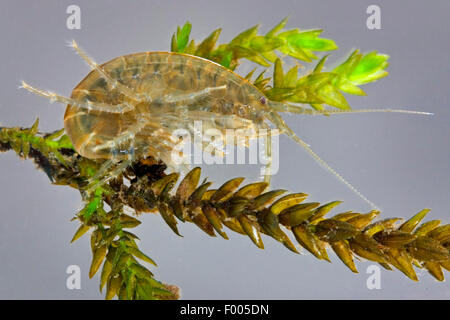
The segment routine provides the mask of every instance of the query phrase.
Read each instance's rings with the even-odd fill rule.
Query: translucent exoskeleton
[[[182,128],[194,135],[198,134],[192,126],[193,120],[201,120],[203,129],[214,128],[223,133],[228,129],[246,129],[255,134],[250,138],[259,138],[260,129],[270,130],[276,128],[281,134],[285,134],[305,149],[310,155],[347,186],[373,207],[377,207],[327,164],[302,140],[286,125],[279,113],[286,112],[312,115],[359,112],[400,112],[422,114],[427,113],[412,111],[383,109],[379,110],[315,111],[295,105],[267,100],[267,97],[247,80],[218,64],[202,58],[185,54],[166,52],[144,52],[121,56],[99,66],[73,41],[71,45],[93,70],[73,89],[70,99],[52,92],[37,89],[23,82],[22,86],[32,92],[67,105],[64,120],[64,127],[76,150],[80,155],[92,159],[105,159],[98,171],[86,188],[88,192],[109,179],[118,175],[135,160],[143,157],[152,156],[165,162],[169,166],[173,165],[172,152],[179,142],[172,134],[176,130]],[[266,141],[266,156],[271,160],[270,141]],[[266,170],[265,180],[270,181],[270,160]],[[267,134],[262,137],[269,140],[271,135]]]

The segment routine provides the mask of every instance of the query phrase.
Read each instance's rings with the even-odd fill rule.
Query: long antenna
[[[340,114],[357,113],[402,113],[407,114],[428,115],[433,115],[433,113],[418,111],[409,110],[397,109],[356,109],[354,110],[326,110],[322,111],[310,110],[312,115]]]
[[[357,113],[376,113],[380,112],[391,113],[399,113],[425,115],[432,115],[432,113],[427,112],[397,109],[367,109],[345,110],[328,110],[318,111],[287,103],[273,101],[269,101],[269,106],[273,111],[269,113],[269,118],[279,129],[281,131],[287,135],[306,150],[313,158],[327,170],[335,176],[351,190],[372,207],[377,210],[380,210],[377,206],[346,180],[312,150],[309,145],[299,138],[292,129],[289,128],[281,117],[277,112],[287,112],[299,114],[320,115],[340,114]]]
[[[344,178],[335,170],[327,163],[322,159],[310,148],[308,144],[298,137],[293,130],[289,127],[287,125],[278,113],[274,112],[269,113],[269,117],[273,124],[277,126],[279,130],[291,138],[295,142],[301,146],[321,165],[328,171],[334,175],[340,181],[344,184],[357,195],[372,207],[374,209],[381,211],[375,204],[366,197],[357,189]]]
[[[72,105],[85,110],[89,111],[94,110],[111,113],[117,113],[122,114],[131,110],[135,107],[126,102],[117,105],[113,105],[97,102],[94,103],[90,101],[81,101],[63,96],[53,92],[39,89],[31,86],[22,80],[20,88],[23,88],[33,93],[44,97],[50,100],[51,103],[58,102],[67,105]]]
[[[279,112],[289,112],[298,114],[319,115],[340,114],[363,113],[402,113],[406,114],[429,115],[433,115],[433,113],[426,112],[420,111],[409,110],[399,109],[361,109],[339,110],[315,110],[287,103],[274,102],[272,100],[269,105],[275,110]]]

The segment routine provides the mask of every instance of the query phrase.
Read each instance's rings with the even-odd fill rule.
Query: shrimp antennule
[[[84,101],[80,101],[60,95],[50,91],[47,91],[35,88],[23,81],[21,83],[21,87],[35,94],[48,98],[52,102],[58,102],[63,104],[75,106],[79,108],[84,109],[89,111],[94,110],[110,113],[117,113],[122,114],[131,110],[135,107],[124,102],[120,104],[116,105],[112,105],[104,103],[96,102]]]

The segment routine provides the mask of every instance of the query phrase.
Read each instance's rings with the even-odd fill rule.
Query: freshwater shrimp
[[[249,138],[259,138],[260,129],[265,129],[267,133],[274,129],[289,137],[307,151],[312,157],[373,208],[378,207],[354,187],[315,153],[283,120],[280,114],[285,112],[314,115],[363,112],[398,112],[416,114],[429,114],[424,112],[386,109],[370,109],[338,111],[316,111],[287,103],[271,101],[257,88],[250,82],[228,69],[212,61],[192,55],[170,52],[143,52],[121,56],[99,65],[80,48],[74,40],[71,45],[80,56],[85,60],[92,70],[72,91],[70,98],[48,91],[35,88],[22,81],[23,88],[54,101],[67,105],[64,117],[64,128],[75,149],[81,156],[91,159],[104,160],[99,169],[87,184],[86,191],[90,190],[123,172],[134,160],[150,156],[163,161],[169,166],[173,165],[171,153],[179,142],[172,134],[176,130],[182,128],[194,135],[198,134],[191,125],[194,120],[201,120],[203,128],[214,128],[224,133],[228,129],[247,129],[255,134]],[[265,181],[270,181],[271,151],[271,134],[264,134],[266,157],[270,160],[266,165]]]

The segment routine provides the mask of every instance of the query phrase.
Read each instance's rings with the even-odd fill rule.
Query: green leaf
[[[390,57],[387,55],[379,54],[375,51],[373,51],[363,56],[361,60],[359,62],[352,74],[354,76],[359,76],[357,75],[372,73],[377,70],[381,68],[388,59]]]
[[[177,181],[179,177],[179,173],[174,172],[174,173],[169,174],[160,179],[155,182],[152,183],[150,187],[154,194],[159,196],[162,195],[165,188],[169,188],[169,190],[173,187],[175,182]]]
[[[196,50],[196,47],[195,42],[196,41],[192,40],[188,43],[190,44],[185,48],[184,53],[194,55]]]
[[[295,47],[289,44],[289,43],[284,46],[277,49],[279,50],[279,51],[300,60],[308,62],[311,62],[311,59],[307,53],[302,49],[298,47]]]
[[[296,65],[289,70],[284,77],[283,82],[283,87],[289,88],[290,87],[295,87],[295,85],[298,79],[298,66]]]
[[[279,199],[271,205],[270,209],[273,214],[277,215],[281,213],[284,210],[300,203],[306,199],[308,195],[304,193],[292,193],[294,194],[289,194]]]
[[[251,80],[251,79],[253,75],[256,70],[256,68],[252,69],[244,78],[247,80]]]
[[[314,234],[319,237],[321,240],[325,240],[327,242],[332,242],[344,240],[351,238],[360,233],[360,231],[350,224],[346,222],[334,219],[326,219],[319,222],[316,226]]]
[[[282,230],[279,225],[278,216],[273,213],[270,209],[265,209],[258,214],[257,218],[259,223],[263,229],[268,235],[272,237],[278,241],[283,243],[287,248],[296,253],[299,253],[295,247],[292,243],[289,238]]]
[[[292,99],[291,97],[295,94],[296,94],[296,89],[294,88],[271,88],[265,92],[266,96],[271,100],[276,101],[293,100]]]
[[[333,72],[337,73],[342,76],[348,77],[349,73],[350,75],[359,63],[363,55],[358,51],[360,50],[354,50],[350,55],[345,62],[344,62],[334,69]]]
[[[177,221],[175,218],[172,208],[167,204],[161,201],[158,205],[158,209],[162,217],[167,224],[177,235],[181,237],[181,235],[178,230],[177,227]]]
[[[36,119],[32,126],[29,130],[31,135],[35,135],[38,131],[39,122],[39,118],[36,118]]]
[[[129,265],[129,269],[139,277],[147,280],[150,279],[152,279],[153,275],[148,269],[141,265],[137,263],[132,263]]]
[[[228,237],[224,231],[222,229],[222,224],[219,213],[213,207],[209,205],[206,205],[202,207],[202,211],[204,215],[208,221],[214,228],[224,239],[228,239]]]
[[[323,99],[323,101],[329,105],[343,110],[347,110],[351,109],[348,103],[345,98],[334,86],[331,85],[327,85],[322,87],[318,90],[318,94],[321,99]]]
[[[58,148],[58,149],[61,148],[71,149],[74,150],[73,144],[72,143],[70,139],[67,135],[62,135],[60,139],[57,140]]]
[[[307,32],[292,34],[287,37],[287,41],[290,46],[297,49],[308,49],[318,51],[328,51],[335,50],[338,48],[334,41],[329,39],[321,38],[316,38],[321,31],[317,30]]]
[[[264,249],[264,245],[259,232],[253,221],[248,218],[245,214],[243,214],[237,217],[237,218],[245,233],[249,236],[252,241],[258,248],[263,249]]]
[[[274,88],[279,88],[283,87],[283,83],[284,75],[283,70],[282,63],[280,59],[277,59],[275,63],[273,77],[273,84]]]
[[[101,197],[95,196],[92,200],[88,202],[84,208],[80,212],[86,220],[89,220],[92,216],[95,211],[102,205],[102,202]]]
[[[270,65],[264,58],[260,53],[250,48],[245,47],[240,45],[234,45],[230,48],[233,50],[234,57],[238,59],[241,58],[245,58],[268,68]]]
[[[260,72],[260,73],[255,80],[255,83],[263,80],[264,79],[264,75],[267,70],[264,70]]]
[[[93,259],[90,267],[89,274],[89,278],[92,278],[98,270],[102,263],[106,255],[107,251],[107,246],[105,245],[99,246],[101,247],[96,248],[93,255]]]
[[[232,53],[231,51],[225,53],[221,61],[220,62],[221,65],[227,68],[230,68],[233,54]]]
[[[50,134],[45,136],[45,140],[53,140],[59,137],[64,133],[65,129],[60,129]],[[37,127],[34,127],[37,125],[38,119],[37,119],[35,123],[34,122],[32,129],[31,127],[31,131],[36,130],[37,130]]]
[[[321,29],[311,29],[313,30],[309,30],[301,31],[298,35],[299,38],[316,38],[324,31]]]
[[[278,37],[286,40],[291,36],[298,35],[300,32],[301,31],[297,28],[289,30],[283,32],[279,34],[278,33]]]
[[[213,202],[225,201],[231,197],[233,193],[239,186],[243,181],[246,178],[240,177],[229,180],[229,181],[226,182],[214,192],[210,199]]]
[[[101,273],[100,286],[99,285],[100,292],[102,292],[104,285],[107,284],[109,278],[112,270],[112,262],[107,258],[104,263],[103,266]]]
[[[314,209],[321,204],[314,202],[312,203],[306,203],[298,204],[283,210],[279,215],[279,219],[280,223],[284,225],[289,227],[298,225],[309,218],[314,214]]]
[[[435,228],[440,225],[441,221],[439,220],[432,220],[421,224],[416,230],[415,228],[414,234],[418,236],[424,236]]]
[[[154,260],[149,257],[137,248],[135,247],[130,247],[126,250],[128,250],[128,252],[134,256],[155,266],[157,266],[157,265],[154,261]]]
[[[127,300],[133,300],[135,294],[136,286],[136,277],[133,272],[128,272],[128,276],[126,279],[126,290]]]
[[[78,229],[74,235],[71,241],[71,243],[75,241],[85,234],[90,228],[90,227],[84,224],[82,224]]]
[[[319,111],[323,111],[324,109],[324,108],[323,104],[317,103],[310,103],[311,108],[313,108],[315,110]]]
[[[355,85],[347,81],[339,84],[339,89],[344,92],[349,94],[358,95],[362,96],[367,94],[362,90],[362,89]]]
[[[309,39],[299,38],[301,39],[296,39],[294,46],[297,46],[304,49],[310,49],[316,51],[328,51],[335,50],[338,48],[334,41],[329,39],[320,38],[314,39],[313,38]]]
[[[358,273],[353,259],[353,255],[351,251],[347,241],[339,241],[331,243],[332,250],[333,249],[336,254],[341,260],[352,272],[357,273]]]
[[[273,51],[269,51],[265,52],[261,52],[261,54],[264,58],[272,63],[274,63],[278,57]]]
[[[122,227],[127,228],[132,228],[136,227],[142,223],[137,219],[133,217],[126,214],[122,213],[119,218],[120,223]]]
[[[266,37],[264,36],[257,36],[252,39],[251,40],[249,45],[252,49],[257,51],[260,52],[264,52],[271,51],[283,45],[284,45],[284,41],[282,39]]]
[[[286,192],[288,190],[279,189],[277,190],[272,190],[264,193],[256,197],[253,202],[252,207],[251,205],[252,210],[261,210],[261,209],[275,201],[276,198],[280,195]]]
[[[269,67],[270,65],[264,58],[260,53],[256,53],[255,55],[246,57],[246,59],[256,63],[265,67]]]
[[[176,39],[177,49],[178,52],[184,52],[185,49],[189,41],[189,37],[191,30],[192,26],[190,22],[186,22],[182,29],[178,28],[177,31],[177,35]]]
[[[185,200],[194,192],[198,184],[200,178],[200,174],[201,170],[199,166],[194,168],[190,172],[186,174],[182,181],[180,183],[177,189],[176,194],[177,197],[184,201]]]
[[[375,51],[371,52],[371,53],[364,55],[361,59],[358,64],[349,76],[349,80],[356,84],[362,84],[374,81],[386,76],[388,73],[383,69],[387,68],[389,56],[383,54],[379,54]]]
[[[329,55],[326,55],[320,59],[313,71],[315,73],[321,72],[327,59]]]
[[[234,196],[239,197],[243,197],[248,199],[252,199],[258,196],[268,187],[268,183],[266,182],[258,182],[254,183],[248,184],[240,188],[234,195]]]
[[[119,274],[119,276],[112,278],[109,279],[107,283],[107,290],[105,298],[106,300],[110,300],[114,298],[114,296],[118,294],[121,286],[122,284],[122,278]]]
[[[214,31],[206,38],[201,42],[197,49],[195,53],[195,55],[203,57],[208,57],[211,52],[213,49],[218,39],[222,29],[219,28]]]
[[[246,30],[238,35],[234,38],[232,40],[230,43],[230,45],[244,45],[250,41],[253,37],[257,35],[257,30],[258,32],[259,25],[256,25]]]
[[[175,32],[172,36],[171,40],[171,44],[170,51],[173,52],[178,52],[177,43],[177,38]]]
[[[303,247],[313,254],[316,258],[320,259],[324,259],[328,258],[323,254],[326,254],[326,251],[320,250],[320,244],[319,246],[320,241],[309,229],[305,224],[301,224],[294,227],[292,227],[292,231],[298,243]]]
[[[285,26],[288,20],[288,17],[286,17],[281,21],[265,35],[268,37],[272,37],[278,34]]]

